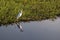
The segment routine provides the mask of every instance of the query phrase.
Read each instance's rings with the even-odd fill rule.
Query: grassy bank
[[[16,16],[17,16],[19,11],[23,9],[23,14],[21,18],[20,17],[19,21],[24,21],[37,20],[50,19],[57,18],[55,17],[60,16],[60,0],[0,0],[0,24],[4,24],[16,22]]]

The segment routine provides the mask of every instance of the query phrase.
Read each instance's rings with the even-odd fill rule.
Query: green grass
[[[17,16],[19,11],[23,9],[23,14],[19,19],[18,21],[32,21],[39,20],[52,19],[57,18],[55,17],[60,16],[60,0],[0,0],[0,24],[6,24],[13,23],[17,22],[16,17]]]

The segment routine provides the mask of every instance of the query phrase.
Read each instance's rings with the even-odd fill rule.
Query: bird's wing
[[[21,14],[19,13],[17,16],[17,20],[19,18]]]

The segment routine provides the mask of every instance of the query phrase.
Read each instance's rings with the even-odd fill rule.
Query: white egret
[[[18,13],[17,18],[17,22],[18,20],[22,15],[22,9],[21,12]],[[17,23],[18,28],[23,32],[23,29],[21,25]]]
[[[17,18],[18,20],[22,15],[22,9],[21,12],[18,13]]]

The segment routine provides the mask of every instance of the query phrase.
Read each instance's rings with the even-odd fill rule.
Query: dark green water
[[[23,28],[23,32],[21,32],[19,28],[18,28],[16,24],[10,25],[4,25],[0,26],[0,40],[60,40],[60,18],[58,18],[54,21],[49,20],[37,21],[26,22],[24,23],[25,22],[20,23]]]

